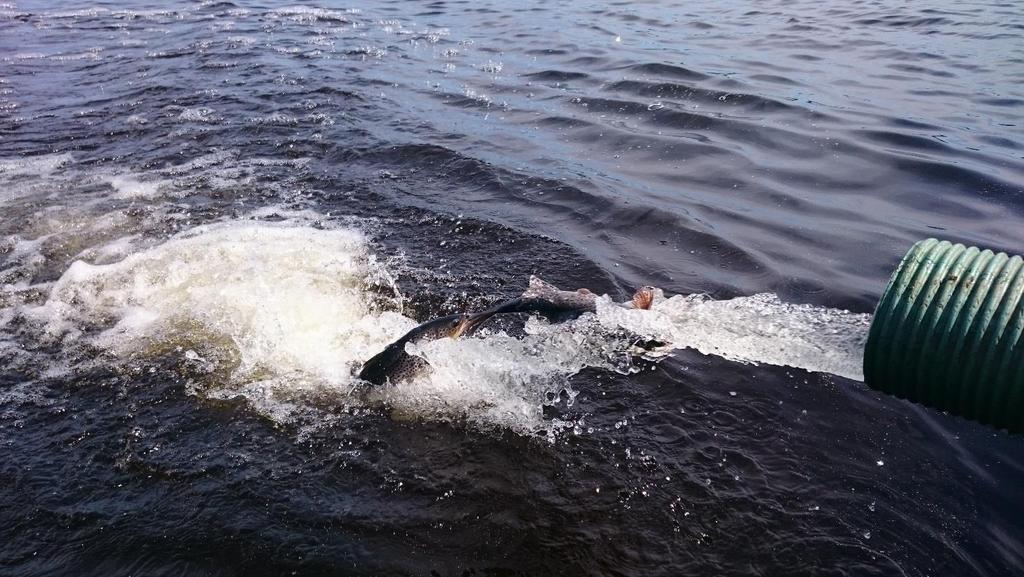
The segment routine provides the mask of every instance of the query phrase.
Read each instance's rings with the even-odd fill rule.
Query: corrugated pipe
[[[1024,258],[933,239],[927,239],[914,244],[892,276],[874,315],[864,356],[865,383],[872,388],[953,414],[1014,433],[1024,433]]]

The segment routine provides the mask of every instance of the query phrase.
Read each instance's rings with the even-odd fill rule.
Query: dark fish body
[[[498,304],[490,308],[470,316],[471,319],[480,319],[478,322],[497,314],[526,313],[534,313],[544,317],[553,322],[561,322],[573,319],[587,312],[596,312],[596,300],[576,299],[557,301],[534,297],[519,297]]]
[[[527,290],[523,292],[521,296],[501,303],[471,316],[477,323],[496,314],[521,313],[534,313],[539,314],[555,322],[567,320],[577,317],[587,312],[596,312],[596,303],[597,295],[585,289],[577,291],[564,291],[536,277],[531,276]]]
[[[469,316],[469,323],[473,328],[495,314],[522,313],[536,313],[554,322],[561,322],[575,318],[587,312],[596,313],[598,295],[586,289],[571,291],[562,290],[532,275],[528,287],[521,296],[501,303],[483,311]],[[636,293],[631,301],[618,305],[629,308],[649,309],[653,300],[655,288],[642,286]]]
[[[398,381],[407,379],[422,370],[427,362],[421,358],[407,353],[405,349],[408,343],[433,340],[453,335],[466,317],[460,313],[433,319],[419,325],[391,344],[364,364],[358,375],[360,379],[375,385],[381,385],[389,381]]]
[[[424,359],[407,353],[405,349],[408,343],[432,340],[445,337],[457,337],[473,331],[491,317],[497,314],[528,313],[541,315],[553,322],[560,322],[572,319],[588,312],[595,313],[597,308],[597,295],[586,289],[574,291],[564,291],[532,275],[528,287],[519,297],[503,302],[483,311],[469,315],[459,314],[445,316],[421,324],[393,343],[365,363],[357,377],[374,385],[381,385],[389,381],[400,381],[409,379],[424,369],[428,365]],[[624,307],[648,309],[654,299],[654,288],[642,287],[634,296],[631,302],[619,304]]]

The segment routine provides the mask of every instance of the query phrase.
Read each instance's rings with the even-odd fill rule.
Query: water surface
[[[928,235],[1024,253],[1024,16],[1014,3],[568,2],[511,7],[501,2],[379,2],[366,5],[205,2],[182,7],[77,1],[0,3],[0,487],[0,568],[13,575],[543,574],[586,575],[1017,575],[1024,571],[1024,444],[1018,439],[872,392],[859,382],[858,347],[888,275],[911,243]],[[586,287],[622,301],[639,285],[660,286],[667,295],[646,318],[609,308],[569,325],[506,321],[479,338],[428,343],[417,350],[435,369],[415,382],[368,392],[350,376],[359,363],[422,319],[491,304],[522,291],[531,273],[565,288]],[[644,359],[626,354],[636,332],[672,343],[671,357]]]

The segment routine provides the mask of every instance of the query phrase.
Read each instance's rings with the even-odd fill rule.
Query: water
[[[168,9],[156,4],[14,2],[0,5],[0,491],[0,575],[513,574],[1018,575],[1024,568],[1024,445],[1017,439],[871,392],[860,381],[859,355],[872,310],[897,260],[913,241],[931,235],[1020,253],[1024,217],[1024,20],[1014,4],[563,3],[512,8],[498,2],[308,6],[209,2]],[[484,306],[522,291],[529,275],[610,295],[596,314],[562,326],[537,321],[495,323],[478,338],[419,344],[434,370],[412,382],[368,392],[351,377],[361,361],[425,318]],[[649,313],[609,306],[647,283],[666,291]],[[666,344],[645,356],[628,355],[637,334]]]

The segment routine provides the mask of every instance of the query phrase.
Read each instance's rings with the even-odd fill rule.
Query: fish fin
[[[649,310],[654,302],[656,288],[645,285],[636,291],[632,299],[632,303],[635,308],[643,310]]]
[[[553,292],[557,292],[560,290],[553,285],[533,275],[531,275],[529,280],[528,287],[521,295],[525,297],[535,297]]]

